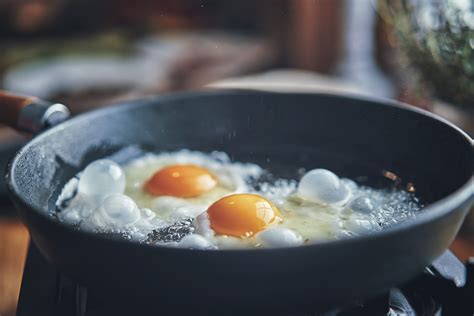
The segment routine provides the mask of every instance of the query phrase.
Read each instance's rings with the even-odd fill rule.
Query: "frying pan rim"
[[[117,112],[126,110],[132,107],[143,106],[149,106],[154,101],[192,98],[206,96],[226,96],[234,94],[253,95],[287,95],[318,96],[351,100],[365,101],[376,106],[389,106],[404,111],[409,111],[436,121],[452,129],[469,142],[472,148],[474,143],[473,139],[458,127],[445,119],[425,110],[418,108],[393,100],[372,96],[349,93],[336,93],[318,92],[314,93],[302,92],[289,92],[261,91],[257,89],[238,89],[200,90],[149,96],[141,98],[112,103],[102,108],[81,114],[46,131],[37,136],[20,149],[9,162],[6,173],[6,181],[9,194],[27,208],[27,212],[32,211],[52,224],[57,225],[71,233],[94,238],[104,239],[119,244],[173,252],[192,251],[198,253],[204,252],[233,253],[253,252],[262,253],[285,251],[292,249],[311,248],[316,252],[318,248],[335,247],[342,243],[346,244],[364,242],[378,238],[385,237],[410,229],[414,229],[446,215],[464,203],[474,199],[474,194],[471,189],[474,181],[474,176],[470,177],[467,182],[450,194],[424,207],[422,213],[416,215],[416,217],[376,232],[344,239],[320,241],[316,243],[292,247],[241,249],[219,249],[215,250],[187,249],[153,245],[129,241],[78,229],[54,219],[47,213],[38,209],[25,200],[16,185],[14,171],[17,161],[29,147],[52,134],[59,132],[71,124],[83,120],[98,117],[102,115],[107,115],[109,111]]]

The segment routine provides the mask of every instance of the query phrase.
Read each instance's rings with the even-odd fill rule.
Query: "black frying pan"
[[[126,102],[121,105],[81,115],[39,135],[23,148],[11,162],[7,177],[9,188],[20,213],[40,251],[54,264],[90,288],[96,296],[114,301],[119,306],[142,304],[166,315],[189,311],[214,312],[221,315],[251,310],[262,314],[301,310],[321,311],[351,300],[373,296],[413,277],[445,250],[452,241],[473,201],[473,141],[453,125],[428,113],[388,101],[320,94],[303,94],[232,91],[213,91],[161,96]],[[186,148],[203,151],[220,150],[229,153],[233,159],[258,163],[280,177],[293,177],[298,168],[327,168],[345,177],[367,176],[367,184],[388,186],[381,174],[384,169],[393,172],[406,182],[413,182],[419,195],[428,206],[415,218],[383,231],[364,237],[282,249],[204,251],[156,247],[124,241],[75,230],[52,219],[46,213],[52,210],[61,187],[75,174],[93,160],[116,153],[130,145],[137,145],[142,149],[159,151]],[[42,128],[35,122],[32,108],[38,108],[38,101],[8,98],[4,105],[14,105],[20,116],[10,116],[23,122],[22,127]],[[43,126],[65,119],[64,109],[58,105],[43,118]]]

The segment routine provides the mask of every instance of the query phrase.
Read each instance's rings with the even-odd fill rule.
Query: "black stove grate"
[[[448,250],[419,276],[405,285],[392,289],[387,293],[378,297],[362,302],[354,302],[338,309],[321,314],[310,313],[304,314],[295,314],[291,316],[351,316],[384,315],[397,316],[401,315],[412,316],[474,316],[474,260],[470,260],[466,267]],[[149,315],[145,313],[139,313],[113,309],[113,304],[107,304],[98,300],[88,292],[87,288],[78,284],[68,277],[60,273],[42,257],[35,246],[31,243],[24,273],[17,315],[22,316],[70,316]],[[168,311],[163,311],[160,315],[174,315]]]

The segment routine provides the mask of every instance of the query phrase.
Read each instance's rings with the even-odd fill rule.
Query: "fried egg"
[[[65,185],[57,202],[57,217],[64,222],[85,230],[121,236],[141,242],[170,247],[197,249],[221,249],[290,247],[370,233],[412,216],[422,207],[413,194],[400,190],[396,191],[378,190],[359,185],[350,179],[340,178],[331,171],[324,169],[309,170],[299,179],[286,180],[282,179],[271,182],[260,181],[263,170],[256,164],[232,162],[226,154],[216,152],[209,154],[186,150],[155,154],[149,153],[120,166],[107,158],[92,162],[79,174]]]
[[[255,164],[231,163],[227,155],[220,153],[215,153],[208,155],[202,153],[185,150],[172,153],[149,154],[128,163],[123,168],[127,181],[125,189],[125,194],[131,197],[139,205],[153,210],[158,217],[164,220],[178,219],[185,217],[190,217],[194,218],[206,210],[215,201],[227,195],[249,191],[248,182],[260,176],[262,169]]]

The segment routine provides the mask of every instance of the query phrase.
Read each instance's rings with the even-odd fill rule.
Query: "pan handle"
[[[0,90],[0,123],[11,127],[19,131],[21,131],[35,134],[60,123],[66,120],[70,117],[70,112],[67,107],[62,104],[45,101],[35,97],[19,95]]]

